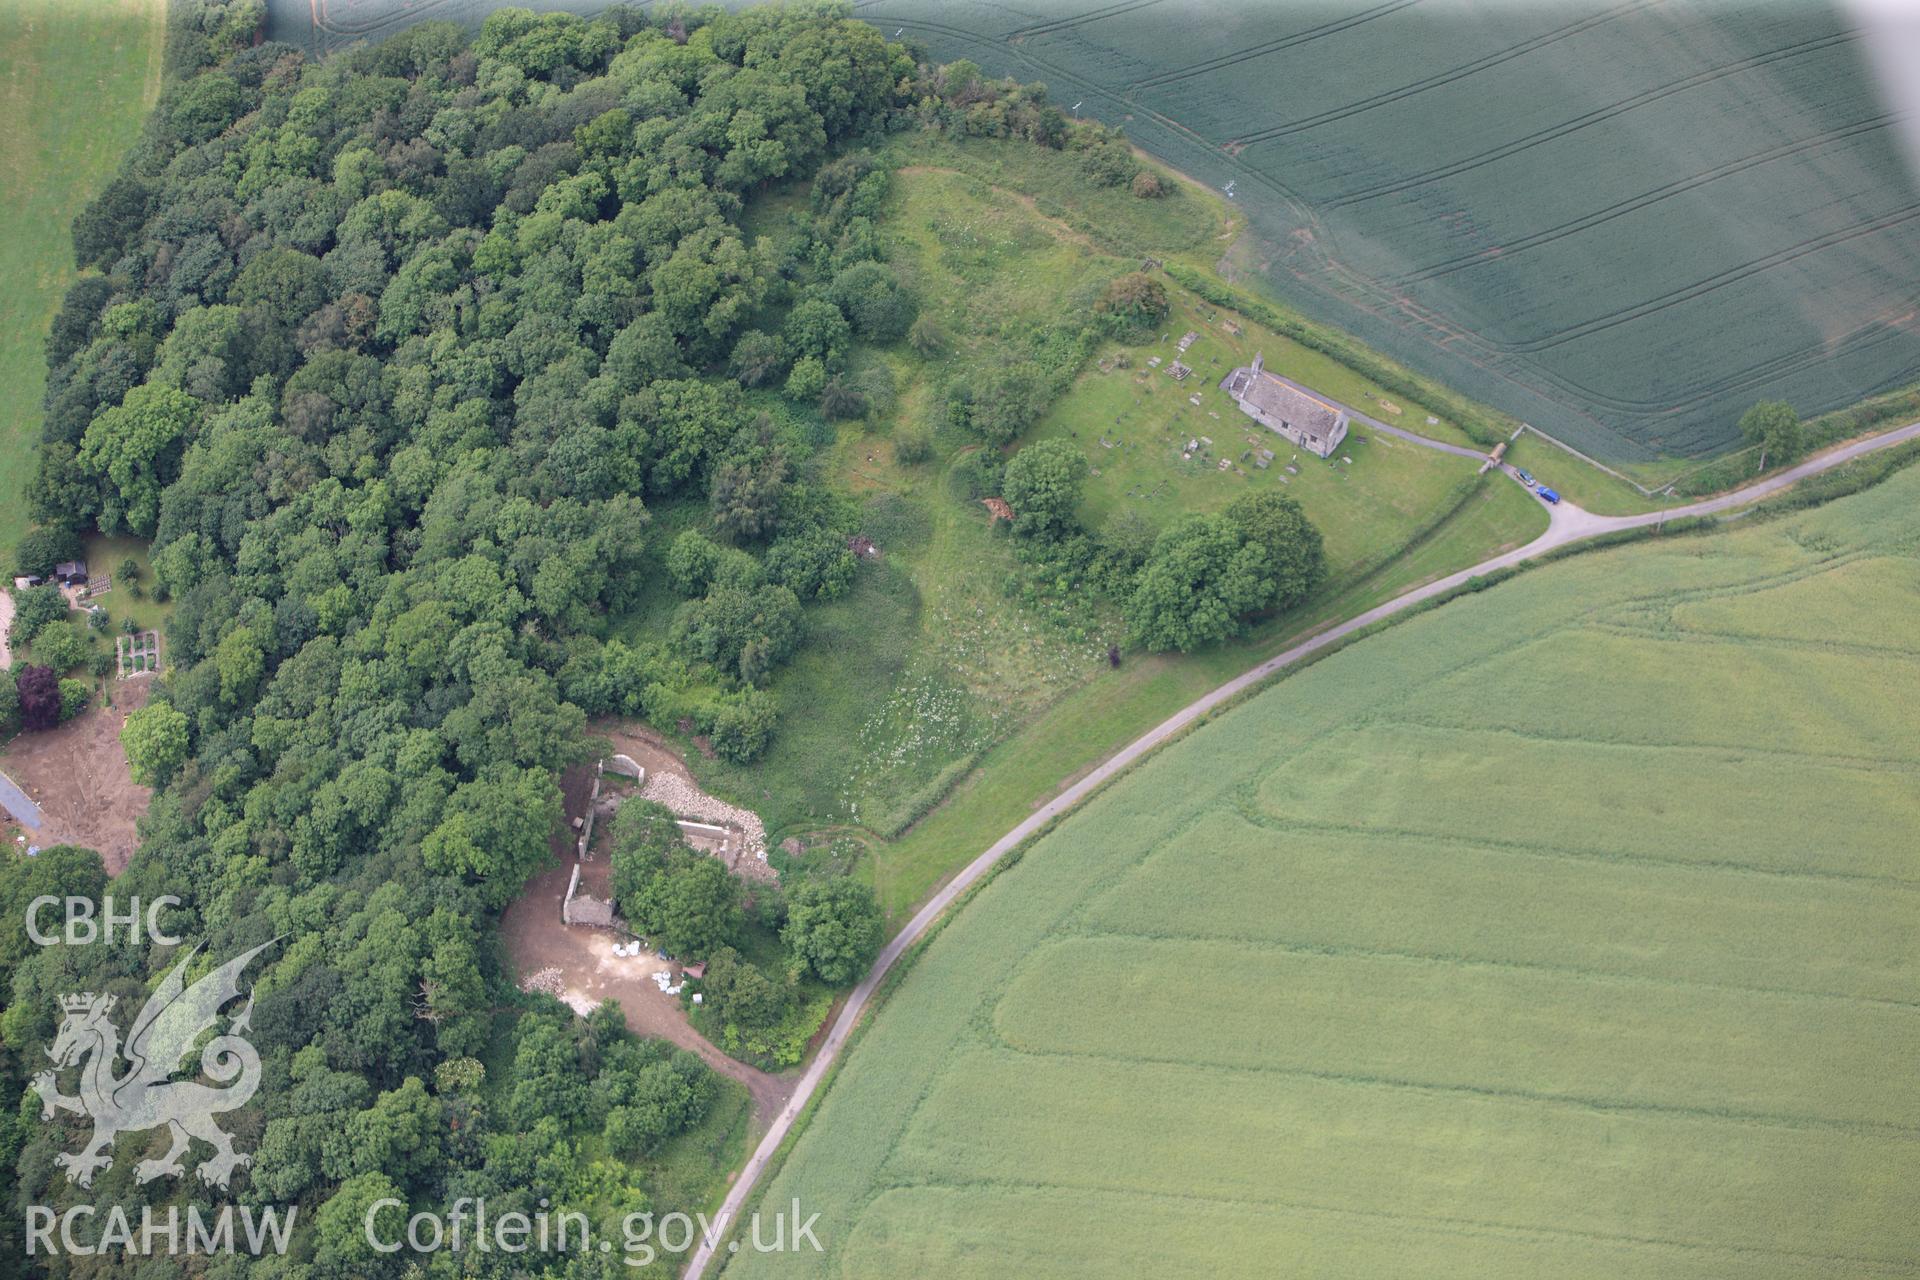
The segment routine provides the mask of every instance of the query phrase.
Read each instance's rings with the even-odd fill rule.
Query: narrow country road
[[[1829,450],[1774,476],[1720,496],[1669,510],[1622,517],[1596,516],[1564,501],[1550,508],[1550,529],[1528,544],[1408,592],[1299,643],[1207,693],[1117,752],[1040,808],[974,859],[931,899],[882,950],[868,974],[852,992],[790,1098],[735,1181],[708,1235],[685,1270],[682,1280],[700,1280],[756,1184],[833,1063],[890,968],[949,907],[1004,856],[1142,757],[1218,706],[1282,670],[1356,632],[1464,584],[1472,578],[1522,563],[1563,546],[1620,530],[1648,526],[1665,520],[1725,512],[1780,492],[1800,480],[1863,456],[1920,438],[1920,421]]]

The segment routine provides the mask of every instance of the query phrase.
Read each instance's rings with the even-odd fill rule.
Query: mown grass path
[[[1145,755],[1169,741],[1210,712],[1281,671],[1359,631],[1458,588],[1472,578],[1523,563],[1557,549],[1606,534],[1655,524],[1666,519],[1710,515],[1735,509],[1783,491],[1800,480],[1920,437],[1920,421],[1834,448],[1774,476],[1720,496],[1667,511],[1615,517],[1596,516],[1564,501],[1553,509],[1549,531],[1524,546],[1412,590],[1299,643],[1207,693],[1121,749],[1041,807],[990,846],[933,895],[883,949],[868,974],[851,993],[790,1098],[731,1187],[709,1233],[684,1273],[684,1280],[699,1280],[798,1118],[833,1065],[872,998],[895,962],[918,942],[947,909],[1008,854],[1082,802]]]

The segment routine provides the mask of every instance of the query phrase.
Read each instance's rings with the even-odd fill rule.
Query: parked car
[[[1536,483],[1534,477],[1527,471],[1523,469],[1518,469],[1515,473],[1520,482],[1529,487],[1533,487]]]
[[[1555,491],[1544,485],[1539,485],[1535,491],[1543,500],[1550,504],[1558,504],[1561,500],[1560,495]]]

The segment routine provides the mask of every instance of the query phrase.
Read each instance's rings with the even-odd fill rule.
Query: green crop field
[[[728,1277],[821,1275],[1024,1276],[1110,1275],[1752,1278],[1911,1275],[1920,1247],[1920,1020],[1914,1002],[1920,830],[1920,470],[1907,470],[1868,493],[1769,523],[1577,556],[1423,615],[1291,676],[1146,762],[1024,853],[934,938],[858,1040],[764,1199],[819,1212],[826,1255],[734,1256]]]
[[[27,525],[22,495],[39,430],[46,369],[42,342],[73,272],[70,223],[117,166],[159,90],[162,4],[157,0],[91,0],[85,5],[59,5],[47,0],[12,0],[0,5],[0,97],[8,124],[0,137],[0,250],[0,553],[10,564],[12,546]],[[85,111],[60,109],[78,96],[87,102]]]

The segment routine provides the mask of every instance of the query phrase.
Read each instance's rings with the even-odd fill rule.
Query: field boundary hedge
[[[1414,372],[1352,336],[1243,293],[1191,267],[1172,262],[1161,267],[1174,281],[1215,305],[1229,309],[1315,351],[1343,363],[1382,388],[1447,417],[1473,440],[1490,448],[1510,437],[1520,422]]]
[[[1812,418],[1803,425],[1805,454],[1864,436],[1890,421],[1909,421],[1920,418],[1920,384],[1911,385]],[[1687,497],[1708,496],[1761,478],[1738,469],[1745,460],[1753,457],[1758,446],[1748,446],[1723,455],[1671,484],[1676,493]],[[1796,463],[1797,457],[1780,462],[1778,470]]]
[[[1920,441],[1912,441],[1881,452],[1854,459],[1830,470],[1807,478],[1752,508],[1750,515],[1763,519],[1807,509],[1870,489],[1907,467],[1920,461]]]

